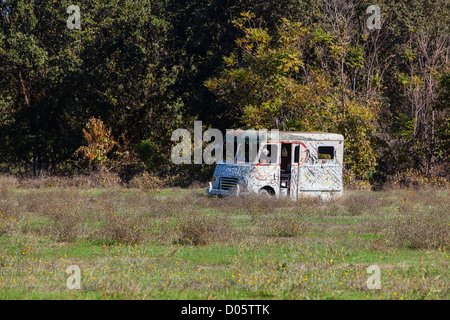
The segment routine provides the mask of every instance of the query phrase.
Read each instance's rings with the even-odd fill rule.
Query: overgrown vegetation
[[[85,0],[81,2],[81,30],[67,28],[67,6],[75,4],[68,0],[54,1],[2,0],[0,10],[0,299],[97,298],[124,299],[449,299],[450,198],[448,192],[450,136],[449,106],[450,102],[449,26],[450,4],[447,0],[415,1],[380,0],[381,29],[369,30],[366,26],[368,1],[320,0],[257,0],[235,1],[209,0]],[[301,198],[296,202],[272,197],[206,197],[203,183],[211,178],[214,165],[174,165],[171,161],[171,133],[178,128],[192,129],[194,120],[202,120],[203,127],[223,130],[241,128],[336,132],[344,135],[344,197],[326,203],[317,198]],[[78,265],[82,271],[82,290],[66,289],[68,265]],[[380,266],[382,289],[370,291],[366,284],[368,266]]]
[[[193,0],[185,1],[86,0],[81,4],[82,20],[81,30],[71,30],[66,27],[68,1],[42,2],[17,0],[0,2],[0,171],[22,177],[78,176],[104,170],[117,173],[124,184],[146,173],[178,185],[187,185],[196,180],[206,181],[211,176],[211,168],[207,166],[175,166],[170,162],[171,132],[177,128],[192,128],[193,119],[202,120],[205,128],[212,127],[222,130],[241,127],[293,130],[337,131],[345,136],[346,183],[365,188],[371,183],[377,190],[388,184],[417,185],[444,185],[448,183],[449,149],[449,5],[445,0],[421,1],[380,1],[376,4],[381,8],[381,30],[369,30],[366,26],[368,1],[319,0],[245,1],[238,2]]]
[[[449,248],[450,242],[449,193],[444,190],[391,190],[387,192],[347,191],[343,198],[328,202],[307,198],[296,201],[259,197],[218,198],[206,196],[202,189],[144,189],[116,187],[102,188],[25,188],[2,183],[0,198],[0,295],[1,299],[26,298],[116,298],[223,299],[324,299],[449,299]],[[82,271],[82,290],[68,290],[65,285],[68,274],[64,271],[70,265],[78,265]],[[377,264],[381,270],[382,289],[368,290],[366,267]]]

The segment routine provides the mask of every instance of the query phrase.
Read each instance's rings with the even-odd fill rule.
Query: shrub
[[[137,243],[143,240],[142,225],[141,220],[137,217],[133,217],[125,215],[117,214],[109,214],[104,216],[106,223],[99,232],[99,238],[104,241],[111,242],[133,244]]]
[[[83,232],[83,228],[84,220],[83,215],[76,212],[70,212],[52,211],[51,217],[53,221],[52,227],[52,231],[56,234],[56,236],[59,241],[70,242],[74,242]]]
[[[413,169],[409,169],[403,172],[400,172],[388,177],[386,182],[384,188],[389,190],[406,189],[444,189],[448,188],[449,184],[449,176],[435,176],[427,177]]]
[[[1,175],[0,178],[0,188],[14,188],[18,186],[18,180],[16,177],[9,175]]]
[[[162,187],[164,183],[163,182],[158,176],[151,174],[146,171],[143,171],[141,175],[134,177],[128,185],[130,187],[135,187],[141,189],[147,190],[151,190],[156,189]]]
[[[117,143],[113,138],[111,134],[112,129],[106,127],[102,120],[91,117],[83,130],[84,137],[87,143],[87,146],[82,146],[77,149],[75,153],[80,154],[89,161],[89,171],[91,171],[92,165],[99,166],[100,169],[103,170],[109,161],[108,154]]]
[[[393,235],[395,242],[401,246],[417,249],[435,249],[450,246],[450,223],[448,207],[433,208],[431,211],[419,212],[411,209],[411,206],[404,206],[401,208],[401,212],[393,228]]]
[[[269,236],[282,237],[297,237],[303,235],[306,231],[306,223],[302,222],[294,215],[281,214],[271,218],[269,219],[271,220],[265,219],[259,222],[260,228],[262,228],[264,233]]]
[[[0,235],[6,234],[12,229],[13,219],[4,213],[0,211]]]
[[[212,218],[204,216],[195,216],[191,218],[184,218],[180,222],[177,228],[178,230],[178,236],[177,243],[185,245],[203,246],[209,244],[214,241],[226,241],[232,238],[232,234],[231,227],[228,221],[224,218],[216,217]]]
[[[372,193],[366,193],[362,194],[354,194],[346,196],[343,200],[343,205],[347,210],[349,214],[353,216],[357,216],[362,214],[366,212],[373,213],[376,211],[379,206],[377,195]]]
[[[136,153],[137,153],[140,160],[141,161],[145,164],[146,169],[153,170],[156,166],[159,159],[159,156],[160,152],[155,144],[156,143],[151,142],[150,139],[146,139],[148,140],[142,140],[136,147]]]

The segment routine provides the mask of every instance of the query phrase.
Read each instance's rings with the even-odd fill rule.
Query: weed
[[[393,236],[395,240],[399,245],[417,249],[434,249],[446,247],[450,246],[450,216],[448,207],[434,208],[433,210],[422,212],[417,210],[413,210],[410,206],[404,206],[393,227]]]
[[[346,196],[343,200],[343,204],[346,209],[350,215],[354,216],[358,216],[364,213],[368,212],[374,214],[379,206],[378,199],[376,194],[368,193],[362,193],[364,194],[357,193],[359,194],[354,194],[350,196]]]
[[[279,215],[272,217],[269,219],[265,219],[258,224],[262,230],[263,234],[270,236],[283,237],[295,237],[303,235],[307,229],[305,222],[300,221],[298,217],[291,214],[279,214]]]
[[[297,202],[286,199],[250,197],[207,197],[203,190],[174,188],[154,189],[114,187],[86,188],[63,187],[43,188],[24,188],[19,185],[7,190],[0,199],[0,298],[71,298],[126,299],[145,298],[200,299],[208,297],[230,299],[310,299],[447,299],[449,272],[449,220],[448,193],[445,189],[438,192],[407,190],[387,192],[351,191],[343,198],[327,202],[314,198],[300,198]],[[75,264],[82,269],[82,286],[85,290],[70,292],[65,288],[67,266]],[[366,283],[368,276],[366,267],[377,264],[381,270],[382,289],[375,291],[367,290]]]
[[[185,245],[203,246],[211,243],[214,241],[221,242],[230,240],[232,237],[232,231],[230,223],[225,218],[219,217],[207,217],[198,215],[194,213],[192,217],[182,218],[177,227],[178,235],[177,243]]]
[[[142,223],[142,219],[128,215],[124,215],[117,213],[113,214],[108,214],[104,216],[106,223],[99,231],[97,236],[98,238],[108,242],[122,243],[131,244],[135,244],[143,240]]]

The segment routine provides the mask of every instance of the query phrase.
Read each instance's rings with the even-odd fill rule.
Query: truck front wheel
[[[263,187],[265,188],[261,188],[258,193],[261,195],[275,195],[275,191],[272,188],[268,187]]]

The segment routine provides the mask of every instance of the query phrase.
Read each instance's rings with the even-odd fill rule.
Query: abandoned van
[[[265,138],[258,134],[254,137],[241,137],[245,131],[227,134],[222,149],[222,154],[229,152],[224,148],[231,145],[232,155],[225,160],[219,160],[216,166],[214,175],[206,192],[211,195],[245,195],[253,193],[267,194],[279,197],[289,197],[294,200],[301,196],[315,195],[327,199],[342,195],[343,189],[342,173],[343,169],[343,152],[344,140],[342,135],[333,133],[311,132],[295,132],[277,131],[276,136],[267,133]],[[248,156],[252,147],[258,150],[253,157]]]

